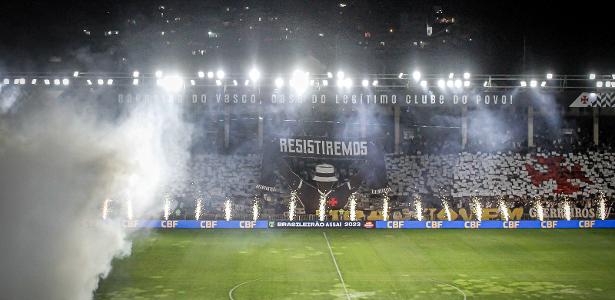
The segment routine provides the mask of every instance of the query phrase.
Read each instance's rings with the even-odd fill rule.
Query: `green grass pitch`
[[[564,230],[270,230],[182,230],[154,231],[135,237],[132,256],[114,260],[112,271],[95,292],[95,299],[229,299],[229,291],[235,300],[252,299],[465,299],[471,299],[615,299],[615,230]],[[346,288],[342,285],[323,232],[328,238]]]

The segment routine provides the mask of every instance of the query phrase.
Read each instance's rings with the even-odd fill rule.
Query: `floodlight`
[[[414,71],[412,74],[412,76],[415,82],[418,82],[421,78],[421,72],[417,71]]]
[[[259,80],[260,78],[260,72],[256,69],[254,68],[249,71],[249,78],[253,81],[255,82]]]
[[[225,72],[222,70],[218,70],[216,73],[216,78],[219,79],[224,79],[225,77]]]
[[[284,80],[281,78],[279,77],[275,79],[274,83],[276,88],[280,88],[284,86]]]

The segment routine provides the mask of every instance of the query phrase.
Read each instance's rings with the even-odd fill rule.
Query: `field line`
[[[431,280],[437,283],[445,285],[453,288],[460,292],[462,295],[464,300],[468,299],[464,291],[459,288],[458,287],[448,283],[435,280]]]
[[[233,295],[232,295],[234,291],[235,290],[241,286],[258,280],[259,279],[252,279],[254,280],[249,280],[236,285],[230,290],[229,291],[228,295],[230,300],[234,300]]]
[[[331,257],[335,266],[341,283],[344,289],[347,299],[349,300],[351,299],[350,294],[349,294],[343,278],[335,257],[332,250],[330,243],[325,232],[323,230],[323,235],[326,241]]]

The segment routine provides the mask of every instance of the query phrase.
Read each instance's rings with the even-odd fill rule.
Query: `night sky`
[[[224,6],[239,7],[254,5],[270,8],[291,19],[300,20],[309,25],[320,23],[319,10],[334,10],[339,3],[344,2],[358,15],[370,15],[365,21],[366,26],[393,27],[399,26],[400,14],[406,12],[428,14],[434,5],[438,5],[465,25],[471,28],[473,40],[472,47],[459,50],[404,50],[393,53],[370,53],[360,59],[378,61],[365,67],[365,71],[395,73],[394,66],[402,64],[421,64],[456,63],[473,68],[475,73],[543,73],[548,70],[561,74],[583,74],[593,72],[609,74],[615,72],[615,36],[613,32],[613,13],[606,2],[578,2],[573,5],[560,1],[260,1],[111,1],[5,1],[0,6],[0,29],[3,38],[0,44],[0,71],[41,71],[50,69],[49,56],[62,56],[62,63],[69,64],[74,60],[76,50],[86,48],[91,52],[116,55],[111,59],[118,60],[117,49],[121,49],[126,37],[111,41],[91,38],[87,40],[82,32],[83,28],[96,28],[96,34],[108,28],[119,28],[130,18],[134,17],[147,24],[152,23],[159,4],[197,18],[201,12]],[[284,44],[288,53],[301,51],[308,47],[320,61],[330,59],[331,53],[319,50],[319,46],[307,39],[293,44]],[[131,64],[145,64],[163,57],[184,61],[185,51],[170,50],[149,59],[132,59]],[[228,52],[216,55],[216,59],[232,61],[249,54]],[[267,62],[276,60],[276,55],[261,48],[256,55],[259,60]],[[188,41],[195,30],[207,31],[193,23],[191,30],[176,32]],[[103,68],[108,71],[121,71],[122,65],[110,64]],[[141,50],[136,50],[126,57],[143,57],[149,55]],[[336,59],[352,65],[353,54]],[[328,33],[336,33],[348,29],[330,28]],[[396,35],[397,40],[406,38]],[[361,23],[360,19],[353,24]]]

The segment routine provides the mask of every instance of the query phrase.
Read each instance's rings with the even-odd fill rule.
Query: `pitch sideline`
[[[323,235],[326,241],[330,254],[337,271],[340,281],[341,282],[345,292],[347,299],[350,300],[351,298],[350,294],[349,294],[343,278],[335,257],[331,248],[330,243],[325,232],[323,230]]]

